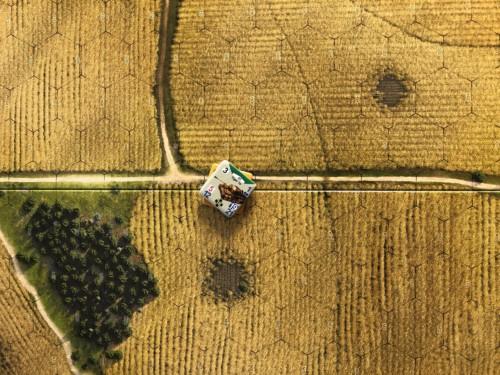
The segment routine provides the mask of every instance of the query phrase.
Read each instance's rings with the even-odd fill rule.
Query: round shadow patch
[[[226,302],[232,302],[253,294],[253,285],[254,283],[253,276],[246,268],[244,263],[231,257],[224,259],[219,258],[215,259],[210,259],[207,275],[204,280],[203,285],[204,293],[213,296],[216,300]]]
[[[381,78],[379,79],[373,95],[376,101],[382,106],[386,106],[390,108],[397,107],[401,102],[408,94],[408,89],[403,81],[395,74],[391,72],[385,72]]]

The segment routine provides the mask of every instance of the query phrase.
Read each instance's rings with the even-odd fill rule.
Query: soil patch
[[[212,259],[209,264],[209,270],[204,282],[204,287],[205,291],[212,295],[218,300],[229,302],[240,299],[252,293],[253,287],[253,277],[246,268],[243,262],[240,261],[233,258],[223,259],[218,258],[216,259]]]
[[[406,96],[408,92],[407,88],[403,81],[394,74],[387,71],[380,79],[377,84],[374,96],[378,103],[385,106],[392,108],[398,106],[401,102]]]

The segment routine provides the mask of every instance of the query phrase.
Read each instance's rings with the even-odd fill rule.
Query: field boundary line
[[[132,182],[143,183],[155,183],[164,185],[190,183],[203,183],[207,176],[199,174],[190,174],[182,172],[178,168],[175,174],[168,173],[164,175],[136,176],[111,176],[95,174],[69,175],[38,177],[28,177],[0,176],[0,184],[22,183],[31,184],[54,183],[54,190],[57,190],[59,183],[90,184],[107,184]],[[441,184],[458,185],[466,187],[473,191],[480,190],[500,190],[500,184],[492,183],[478,183],[468,179],[432,176],[395,176],[391,175],[381,176],[301,176],[256,176],[256,182],[280,182],[284,183],[291,182],[327,182],[378,183],[382,182],[391,183],[435,184]]]

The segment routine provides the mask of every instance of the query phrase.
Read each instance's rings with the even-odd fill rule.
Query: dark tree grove
[[[31,255],[31,254],[18,253],[17,255],[16,253],[16,259],[25,265],[25,266],[30,267],[37,263],[38,261],[39,260],[37,255],[35,254]]]
[[[474,182],[481,183],[486,179],[486,175],[480,171],[476,171],[471,174],[471,177]]]
[[[132,244],[132,237],[126,234],[118,238],[113,234],[113,226],[94,219],[87,219],[81,216],[79,209],[63,207],[60,203],[53,204],[41,203],[32,216],[26,226],[26,230],[35,246],[43,257],[50,270],[49,275],[50,282],[62,299],[68,310],[72,313],[77,334],[103,349],[108,349],[112,346],[120,343],[131,335],[130,320],[132,313],[160,294],[156,280]]]
[[[22,215],[26,215],[31,212],[35,205],[35,202],[33,198],[31,197],[30,197],[22,204],[21,209],[21,213]]]

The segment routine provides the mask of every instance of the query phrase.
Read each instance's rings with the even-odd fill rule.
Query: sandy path
[[[55,184],[60,183],[68,183],[81,184],[83,188],[85,184],[100,183],[118,183],[135,182],[156,183],[166,185],[181,183],[202,183],[207,177],[200,174],[190,174],[181,172],[176,165],[174,172],[168,171],[165,175],[139,176],[112,176],[93,174],[72,174],[55,176],[37,177],[20,177],[4,176],[0,177],[0,183],[51,183]],[[467,179],[432,176],[257,176],[257,181],[268,182],[292,182],[294,181],[303,182],[384,182],[402,183],[405,182],[421,184],[451,184],[463,186],[472,190],[500,190],[500,184],[488,183],[477,183]]]
[[[28,292],[34,296],[36,305],[41,315],[52,330],[61,342],[66,354],[67,360],[71,370],[75,374],[80,374],[79,370],[74,366],[71,359],[72,347],[70,342],[64,338],[64,334],[59,329],[50,318],[47,313],[36,290],[30,282],[26,278],[21,269],[20,265],[15,256],[16,253],[13,246],[10,244],[2,230],[0,228],[0,242],[4,245],[12,259],[16,275],[21,284]]]

